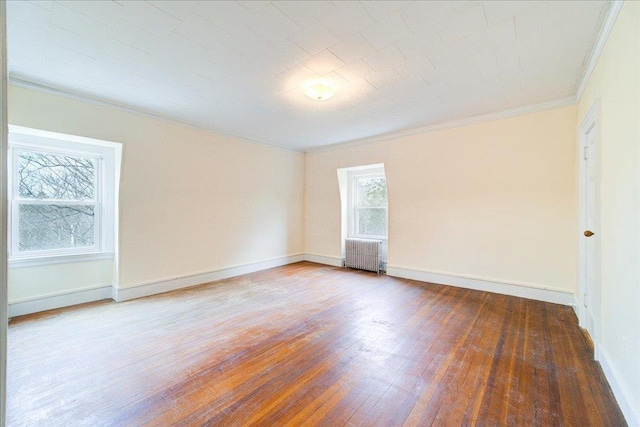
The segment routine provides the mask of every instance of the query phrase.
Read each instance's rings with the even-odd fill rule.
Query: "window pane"
[[[356,186],[357,199],[356,202],[358,206],[370,206],[387,207],[387,200],[386,179],[383,177],[375,177],[373,178],[358,178]]]
[[[76,200],[93,200],[95,196],[96,166],[96,159],[66,155],[59,155],[40,152],[26,151],[19,151],[18,156],[18,192],[20,197],[37,199]]]
[[[365,235],[374,235],[385,236],[387,233],[387,213],[385,208],[357,208],[358,222],[358,234]]]
[[[94,245],[94,206],[44,205],[38,205],[20,204],[19,209],[19,251],[25,251],[85,247]]]

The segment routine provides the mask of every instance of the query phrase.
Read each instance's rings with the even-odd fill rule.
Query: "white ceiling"
[[[249,1],[227,2],[199,1],[11,1],[7,3],[9,78],[97,99],[231,134],[296,149],[306,149],[576,96],[577,86],[611,3],[600,1],[459,1],[455,2],[385,1]],[[337,86],[337,94],[328,101],[313,101],[304,95],[302,87],[309,79],[324,76]]]

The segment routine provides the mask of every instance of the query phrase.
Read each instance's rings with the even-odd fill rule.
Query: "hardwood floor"
[[[535,425],[616,426],[626,424],[599,366],[594,361],[571,308],[519,298],[398,279],[304,262],[189,289],[122,303],[102,302],[13,319],[9,327],[8,390],[8,426],[269,425]]]

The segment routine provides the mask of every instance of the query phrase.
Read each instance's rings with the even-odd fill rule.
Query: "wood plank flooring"
[[[8,379],[8,426],[24,426],[313,425],[341,426],[460,425],[533,425],[618,426],[626,424],[599,366],[593,359],[571,308],[513,297],[423,283],[303,262],[184,290],[122,303],[102,302],[12,319],[9,330]]]

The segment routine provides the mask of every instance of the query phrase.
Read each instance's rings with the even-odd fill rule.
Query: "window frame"
[[[11,266],[17,267],[111,258],[114,252],[115,208],[115,143],[15,126],[9,125],[8,178],[8,237],[9,261]],[[75,156],[95,159],[96,171],[96,187],[93,201],[59,200],[27,199],[19,196],[18,156],[21,151],[33,151],[51,154]],[[94,205],[94,246],[25,251],[19,251],[19,207],[24,204]]]
[[[385,172],[383,167],[370,168],[359,170],[352,170],[347,173],[348,185],[347,195],[348,203],[348,212],[347,216],[348,230],[347,234],[349,238],[357,238],[387,241],[389,225],[388,216],[388,197],[386,207],[373,207],[379,209],[384,209],[386,220],[386,233],[383,235],[358,233],[358,217],[357,210],[360,208],[357,204],[358,187],[357,182],[359,179],[372,178],[384,178],[386,187],[386,179]]]

